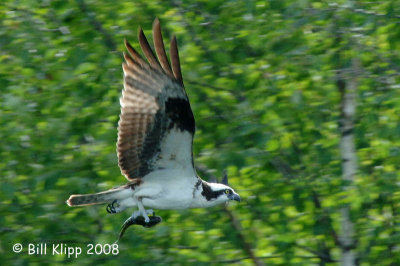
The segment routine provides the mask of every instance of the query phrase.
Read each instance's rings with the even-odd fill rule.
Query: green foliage
[[[400,54],[399,1],[221,1],[97,1],[91,0],[61,1],[24,1],[4,0],[0,5],[0,169],[2,180],[0,188],[0,258],[5,265],[103,264],[116,265],[137,263],[148,264],[216,264],[238,259],[243,264],[251,264],[242,237],[249,243],[260,260],[275,265],[316,265],[340,260],[340,246],[336,236],[340,231],[340,208],[349,202],[356,233],[356,254],[361,265],[400,265],[400,191],[400,123]],[[242,227],[240,232],[222,207],[181,211],[159,211],[164,221],[153,229],[131,227],[120,242],[118,255],[81,255],[77,259],[64,256],[16,254],[11,251],[13,243],[59,243],[86,248],[86,244],[110,244],[115,241],[121,225],[130,214],[106,215],[104,207],[70,208],[64,203],[70,194],[102,191],[125,182],[117,166],[115,146],[122,78],[121,64],[124,37],[137,46],[136,33],[139,24],[150,37],[151,24],[156,15],[162,21],[164,37],[177,34],[185,85],[198,123],[194,146],[196,163],[219,177],[226,168],[233,186],[241,195],[243,202],[228,207]],[[340,135],[338,128],[340,95],[335,78],[338,69],[348,69],[352,58],[360,59],[362,72],[358,75],[356,127],[355,134],[359,171],[349,191],[343,191],[339,145]]]

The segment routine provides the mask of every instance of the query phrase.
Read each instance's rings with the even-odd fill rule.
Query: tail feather
[[[100,204],[109,202],[113,202],[115,200],[119,200],[124,199],[131,196],[136,187],[142,183],[142,179],[134,179],[130,181],[130,182],[123,186],[118,187],[105,191],[93,194],[87,194],[71,195],[66,202],[69,206],[83,206]]]
[[[70,206],[83,206],[100,204],[109,202],[114,200],[115,199],[119,198],[118,195],[124,188],[120,187],[122,188],[118,188],[105,191],[93,194],[85,194],[71,195],[67,201],[65,202]]]

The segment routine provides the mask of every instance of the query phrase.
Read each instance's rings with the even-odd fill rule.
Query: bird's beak
[[[234,200],[240,202],[241,200],[240,196],[236,193],[234,193],[230,195],[229,198],[230,200]]]

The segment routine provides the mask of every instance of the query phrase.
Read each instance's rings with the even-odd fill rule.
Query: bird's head
[[[210,204],[211,205],[215,205],[233,200],[238,201],[240,202],[241,200],[240,196],[234,190],[234,189],[229,186],[228,183],[226,173],[221,183],[211,182],[207,182],[203,181],[202,186],[203,190],[201,194]]]

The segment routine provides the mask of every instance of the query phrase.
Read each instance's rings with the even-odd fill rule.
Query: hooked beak
[[[240,202],[241,200],[240,196],[236,193],[232,193],[234,194],[229,195],[229,199],[232,200],[234,200]]]

